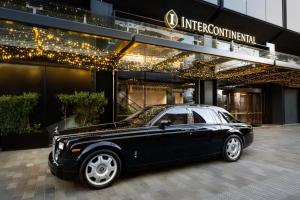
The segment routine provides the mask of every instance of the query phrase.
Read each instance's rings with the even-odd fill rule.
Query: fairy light
[[[152,45],[135,43],[124,55],[119,56],[119,52],[126,46],[126,42],[84,34],[51,29],[43,29],[35,27],[30,27],[8,21],[0,21],[1,25],[6,28],[0,30],[1,35],[0,42],[0,60],[9,62],[10,61],[38,61],[63,64],[83,69],[96,70],[108,70],[115,69],[120,70],[143,71],[152,71],[172,73],[183,78],[187,78],[207,80],[212,79],[224,80],[234,83],[241,83],[256,84],[273,82],[291,87],[300,87],[300,75],[299,71],[293,71],[285,70],[272,66],[255,63],[244,62],[240,62],[240,66],[231,68],[225,65],[230,62],[230,59],[214,56],[201,54],[197,54],[164,47],[160,47]],[[106,45],[107,49],[102,47],[101,42]]]
[[[37,53],[38,55],[42,55],[43,53],[43,48],[42,41],[40,36],[39,29],[35,27],[33,27],[32,30],[34,34],[34,39],[37,46]]]

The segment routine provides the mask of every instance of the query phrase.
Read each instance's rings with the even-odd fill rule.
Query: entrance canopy
[[[47,63],[51,65],[59,65],[92,70],[116,70],[147,71],[173,73],[181,77],[206,80],[212,79],[223,80],[230,84],[250,84],[275,83],[291,87],[300,87],[300,57],[270,51],[222,40],[208,36],[197,35],[125,19],[96,16],[86,11],[65,7],[67,15],[54,13],[53,9],[60,6],[50,4],[42,10],[33,11],[22,4],[14,4],[14,1],[10,0],[7,4],[0,2],[0,15],[2,19],[0,23],[0,61],[5,62]]]

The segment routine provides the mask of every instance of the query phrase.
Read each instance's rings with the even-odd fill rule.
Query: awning
[[[149,71],[173,73],[179,76],[195,79],[212,79],[225,80],[229,83],[243,83],[248,84],[275,83],[293,87],[300,87],[300,57],[278,53],[272,53],[266,50],[240,44],[236,44],[210,37],[192,34],[134,21],[124,19],[95,16],[86,11],[80,10],[79,17],[68,17],[63,14],[57,15],[52,11],[43,10],[34,14],[27,8],[14,6],[1,3],[0,8],[0,15],[3,20],[0,21],[0,48],[1,54],[0,58],[2,62],[12,62],[12,61],[37,63],[41,62],[45,63],[60,64],[71,67],[77,67],[92,70],[116,70]]]

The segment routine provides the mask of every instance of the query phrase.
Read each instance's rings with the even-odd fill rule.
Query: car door
[[[165,161],[176,160],[180,160],[184,158],[188,155],[188,151],[189,141],[190,140],[189,135],[192,128],[191,125],[191,120],[192,116],[190,112],[187,107],[173,107],[160,116],[153,122],[153,126],[158,126],[162,120],[168,120],[171,122],[171,126],[166,126],[162,131],[162,135],[159,142],[162,148],[161,154],[163,155]]]
[[[217,145],[219,139],[220,129],[220,122],[219,120],[215,118],[213,111],[212,111],[208,108],[194,107],[196,108],[190,108],[192,109],[193,119],[193,124],[190,131],[188,143],[189,143],[189,156],[193,157],[198,156],[204,156],[212,154],[217,153],[220,151],[220,145]]]

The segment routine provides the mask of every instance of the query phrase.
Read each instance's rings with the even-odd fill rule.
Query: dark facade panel
[[[135,14],[133,15],[128,14],[120,13],[116,12],[116,14],[122,17],[130,18],[138,20],[141,20],[142,18],[134,15],[142,16],[149,19],[143,19],[145,21],[152,23],[156,21],[159,25],[163,25],[164,16],[167,11],[174,9],[178,15],[183,15],[192,19],[196,19],[200,20],[207,21],[214,15],[218,8],[216,5],[211,4],[197,0],[184,0],[186,1],[178,0],[166,0],[162,1],[158,0],[147,0],[143,1],[135,0],[107,0],[105,1],[114,4],[114,9],[127,13]],[[155,20],[149,20],[153,18]]]
[[[76,91],[93,91],[93,83],[91,73],[91,71],[76,69],[40,66],[13,64],[1,64],[0,67],[1,72],[0,75],[0,95],[7,94],[18,95],[24,92],[35,92],[39,94],[39,102],[35,109],[34,113],[31,117],[33,123],[40,123],[47,126],[57,122],[61,120],[62,114],[61,106],[56,96],[61,93],[72,93]]]
[[[115,100],[116,100],[115,96],[117,88],[115,76],[112,71],[97,71],[95,76],[96,80],[96,91],[99,92],[104,92],[105,96],[108,101],[108,103],[105,109],[102,120],[100,121],[104,123],[113,122],[115,117],[115,109],[114,111],[115,105]]]
[[[283,52],[284,52],[295,55],[300,56],[300,45],[297,44],[300,44],[300,34],[292,31],[286,30],[272,42],[276,44],[276,51]]]
[[[286,88],[285,91],[284,95],[285,101],[285,123],[288,124],[294,123],[298,123],[299,119],[298,120],[299,115],[298,110],[299,103],[298,98],[298,91],[299,90],[295,89]]]
[[[44,99],[46,108],[46,124],[49,125],[57,122],[57,120],[61,118],[62,114],[61,105],[57,99],[57,95],[62,93],[67,94],[73,93],[76,91],[93,91],[93,83],[92,78],[91,71],[76,69],[62,68],[50,67],[46,67],[45,76],[46,77],[45,84],[45,94],[46,98]]]
[[[23,93],[24,92],[35,92],[42,93],[43,88],[42,86],[43,82],[44,70],[42,67],[39,67],[27,65],[8,64],[2,63],[0,65],[1,74],[0,72],[0,93],[1,95],[6,94],[11,94],[18,95]]]

